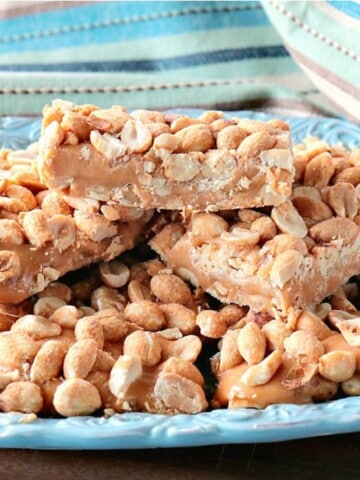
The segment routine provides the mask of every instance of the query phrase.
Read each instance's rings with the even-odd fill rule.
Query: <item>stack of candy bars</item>
[[[265,407],[271,404],[325,401],[348,395],[360,395],[360,295],[357,277],[360,273],[360,148],[349,151],[343,146],[332,146],[317,138],[305,138],[302,144],[292,146],[288,124],[280,120],[259,121],[226,117],[220,112],[208,111],[196,118],[141,109],[130,113],[118,105],[108,109],[57,100],[44,108],[40,140],[23,151],[0,150],[0,412],[14,411],[45,416],[106,415],[128,411],[145,411],[153,413],[198,413],[212,408]]]

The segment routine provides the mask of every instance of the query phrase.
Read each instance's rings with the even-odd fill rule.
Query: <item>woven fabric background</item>
[[[3,1],[0,5],[0,115],[16,114],[29,115],[40,114],[43,105],[59,97],[79,103],[93,103],[105,107],[120,103],[130,108],[170,108],[191,106],[211,108],[264,110],[277,114],[301,115],[305,114],[354,115],[327,95],[302,64],[298,65],[298,57],[289,54],[299,50],[300,36],[293,44],[294,31],[286,28],[286,16],[279,14],[284,4],[293,4],[304,11],[314,3],[333,4],[340,2],[280,2],[228,1],[180,2],[176,1],[104,2],[95,1],[91,2]],[[360,79],[355,70],[349,79],[350,83]]]

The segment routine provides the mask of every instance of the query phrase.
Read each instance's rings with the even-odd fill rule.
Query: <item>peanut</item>
[[[161,356],[161,343],[159,338],[151,332],[135,331],[126,337],[124,344],[124,355],[133,356],[139,356],[143,365],[149,367],[155,366],[160,362]]]
[[[175,133],[179,140],[180,140],[180,144],[177,150],[181,153],[194,152],[205,152],[210,149],[214,146],[214,139],[210,127],[206,125],[202,124],[196,124],[183,128]]]
[[[319,358],[319,373],[325,378],[337,382],[343,382],[350,379],[354,374],[356,370],[356,358],[354,353],[345,351],[333,351],[327,353],[323,355]]]
[[[193,215],[191,221],[191,227],[192,242],[195,246],[199,246],[208,241],[212,239],[220,236],[224,231],[228,231],[229,227],[228,223],[220,216],[213,213],[200,212]]]
[[[273,208],[271,213],[271,217],[281,232],[294,235],[302,238],[307,235],[307,228],[305,223],[303,219],[289,200],[287,200],[280,205]]]
[[[128,281],[130,274],[128,267],[124,264],[116,260],[106,263],[102,263],[99,268],[101,280],[109,287],[114,288],[120,288],[124,286]]]
[[[329,152],[324,152],[317,155],[310,160],[306,167],[304,177],[304,186],[313,186],[319,189],[328,185],[335,171],[335,168],[332,162],[332,158]]]
[[[14,252],[6,250],[0,250],[0,282],[2,283],[19,275],[21,271],[20,259],[18,255]]]
[[[246,385],[252,387],[265,384],[271,380],[282,363],[282,355],[280,350],[274,350],[271,354],[266,357],[259,363],[255,365],[250,366],[241,377],[241,381]]]
[[[10,383],[0,395],[0,409],[5,412],[9,412],[14,411],[24,413],[36,413],[40,412],[43,406],[43,400],[40,387],[34,383],[26,381],[19,381],[17,382]]]
[[[194,308],[194,302],[191,291],[187,284],[181,279],[175,275],[171,274],[161,274],[159,273],[151,278],[150,287],[153,294],[163,303],[178,303],[186,306],[190,308]]]
[[[125,397],[128,390],[131,385],[142,376],[142,367],[141,358],[138,356],[123,355],[118,358],[113,367],[110,374],[109,384],[110,390],[116,397],[121,399]]]
[[[226,323],[221,319],[219,312],[212,310],[203,310],[197,314],[196,319],[196,324],[199,326],[201,334],[207,337],[212,338],[221,338],[225,334],[227,327]]]
[[[164,372],[169,372],[174,373],[180,376],[188,379],[194,382],[203,387],[205,382],[203,377],[201,373],[196,366],[192,363],[186,360],[180,358],[174,357],[169,357],[161,366],[161,374]]]
[[[285,284],[295,276],[298,272],[301,265],[304,257],[299,251],[290,249],[278,255],[272,265],[270,273],[270,279],[277,287],[283,288]]]
[[[64,370],[64,376],[66,379],[75,378],[85,378],[94,366],[97,356],[97,345],[96,340],[88,339],[78,341],[71,346],[65,356],[63,368]]]
[[[164,314],[167,328],[178,328],[182,334],[187,335],[193,333],[196,327],[196,315],[193,311],[186,307],[180,304],[175,303],[171,303],[167,304],[158,305]]]
[[[126,146],[129,152],[138,153],[144,152],[148,150],[152,144],[152,136],[149,130],[146,125],[139,120],[134,120],[129,119],[125,124],[121,132],[121,140]]]
[[[47,340],[42,346],[35,357],[30,372],[30,380],[37,383],[43,383],[57,377],[62,369],[63,361],[66,351],[63,343],[57,340]]]
[[[309,234],[312,239],[317,243],[329,243],[333,240],[339,238],[343,239],[345,245],[348,245],[354,242],[358,235],[360,231],[358,226],[354,222],[348,218],[339,217],[335,217],[328,220],[323,221],[313,226],[309,230]]]
[[[242,157],[255,157],[259,155],[262,151],[267,150],[275,146],[276,140],[275,138],[265,131],[260,131],[252,133],[243,140],[237,150],[238,155]],[[242,127],[240,123],[240,127]]]
[[[325,353],[324,347],[320,341],[313,334],[306,331],[298,330],[291,334],[291,335],[284,339],[284,344],[285,350],[288,354],[300,359],[304,358],[310,363],[318,361],[321,356]]]
[[[89,415],[93,413],[101,407],[101,398],[99,392],[96,387],[86,380],[78,378],[72,378],[66,380],[59,385],[56,389],[53,400],[53,404],[57,412],[62,416],[67,417],[85,415]]]
[[[134,323],[140,327],[150,331],[155,331],[160,330],[163,326],[165,322],[165,318],[163,313],[159,306],[153,302],[144,300],[131,303],[126,306],[124,310],[125,319],[130,322]]]
[[[198,413],[206,409],[208,405],[205,396],[204,392],[200,385],[182,376],[170,372],[168,373],[162,373],[157,380],[154,389],[155,399],[161,403],[164,407],[165,411],[179,412],[191,414]]]
[[[263,359],[265,355],[266,345],[266,339],[265,335],[260,328],[255,322],[249,322],[239,331],[237,345],[238,343],[238,349],[240,354],[249,365],[254,365],[260,363]]]

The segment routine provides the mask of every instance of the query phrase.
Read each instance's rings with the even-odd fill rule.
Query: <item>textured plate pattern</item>
[[[32,422],[30,416],[18,414],[0,414],[0,447],[5,448],[80,449],[117,449],[191,446],[232,443],[269,442],[325,435],[360,431],[360,397],[353,397],[315,405],[272,405],[263,410],[246,409],[228,410],[217,410],[192,416],[186,415],[170,416],[141,413],[128,413],[106,418],[87,417],[63,419],[37,419]],[[309,118],[287,118],[291,125],[294,141],[298,142],[307,135],[318,136],[333,144],[342,143],[348,147],[360,146],[360,127],[353,125],[341,120],[313,117]],[[23,148],[29,143],[36,141],[40,131],[40,120],[23,118],[1,118],[0,123],[0,145],[9,148]],[[266,119],[269,115],[245,111],[247,112],[228,112],[229,117],[237,115],[247,118]],[[190,115],[200,114],[200,110],[177,110]]]

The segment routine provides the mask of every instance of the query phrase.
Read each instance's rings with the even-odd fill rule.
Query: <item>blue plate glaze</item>
[[[205,445],[281,441],[302,438],[360,431],[360,397],[351,397],[324,403],[298,406],[294,405],[272,405],[262,410],[247,409],[219,410],[193,415],[182,415],[172,416],[141,413],[131,413],[117,414],[110,418],[76,417],[65,419],[37,419],[30,421],[31,417],[20,414],[0,414],[0,447],[5,448],[58,449],[127,449],[169,447],[185,447]],[[341,143],[350,148],[360,145],[360,127],[342,120],[316,117],[305,118],[284,118],[291,124],[293,140],[297,143],[307,136],[317,136],[333,144]],[[27,144],[38,140],[40,129],[40,119],[18,118],[0,118],[0,146],[11,148],[25,148]],[[271,118],[267,114],[245,111],[240,112],[228,112],[227,116],[231,117],[236,115],[246,118],[264,119]],[[175,110],[188,115],[198,115],[201,110]]]

